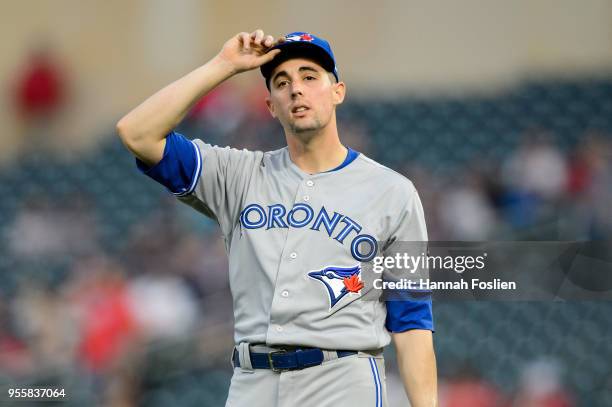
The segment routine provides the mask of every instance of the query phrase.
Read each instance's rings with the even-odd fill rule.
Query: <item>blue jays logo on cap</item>
[[[329,43],[325,40],[310,33],[304,32],[293,32],[285,35],[285,41],[278,44],[271,49],[280,49],[282,52],[271,61],[261,66],[260,69],[262,74],[266,80],[266,84],[269,89],[269,80],[273,70],[279,65],[289,59],[303,57],[312,59],[318,63],[326,70],[334,75],[338,82],[339,78],[335,58]]]
[[[321,270],[315,271],[308,273],[308,276],[322,283],[327,290],[330,301],[330,310],[339,301],[350,292],[356,293],[360,293],[364,285],[359,276],[361,269],[362,268],[358,265],[351,267],[344,267],[328,266]]]
[[[313,36],[307,33],[297,34],[287,34],[285,37],[285,41],[308,41],[310,42],[314,40]]]

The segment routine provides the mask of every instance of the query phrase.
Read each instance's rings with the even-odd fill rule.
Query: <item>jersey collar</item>
[[[359,154],[360,153],[354,150],[349,147],[347,147],[348,153],[347,151],[347,155],[345,159],[340,165],[333,169],[324,172],[332,172],[337,171],[347,166],[353,161],[356,159]]]
[[[284,150],[284,159],[287,165],[291,170],[294,173],[300,178],[302,179],[321,176],[334,172],[339,171],[346,167],[350,164],[358,157],[360,153],[354,150],[347,146],[347,154],[343,162],[338,166],[330,170],[313,174],[309,174],[300,169],[295,163],[291,160],[288,148],[286,147],[282,150]]]

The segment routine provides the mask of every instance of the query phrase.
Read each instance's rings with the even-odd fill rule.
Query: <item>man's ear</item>
[[[341,104],[343,101],[345,97],[346,91],[346,86],[344,82],[340,82],[333,84],[333,101],[335,105]]]
[[[274,106],[269,96],[267,96],[265,100],[266,104],[267,107],[270,113],[273,118],[276,118],[276,115],[274,111]]]

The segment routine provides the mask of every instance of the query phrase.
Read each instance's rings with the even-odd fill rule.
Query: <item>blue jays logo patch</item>
[[[285,40],[289,42],[298,41],[306,41],[310,42],[314,40],[314,37],[307,33],[303,33],[299,35],[297,35],[297,34],[285,36]]]
[[[343,267],[329,266],[321,270],[311,272],[307,273],[309,277],[321,282],[325,287],[329,295],[330,303],[330,309],[341,299],[350,292],[359,293],[364,285],[360,278],[361,267],[358,265],[351,267]]]

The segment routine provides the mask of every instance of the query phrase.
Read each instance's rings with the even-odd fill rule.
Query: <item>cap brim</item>
[[[279,45],[275,48],[281,49],[281,53],[276,56],[273,60],[261,66],[260,70],[267,82],[268,82],[272,73],[277,66],[290,59],[297,58],[304,58],[312,60],[328,71],[334,73],[335,69],[335,63],[326,51],[317,45],[306,42],[291,42]]]

